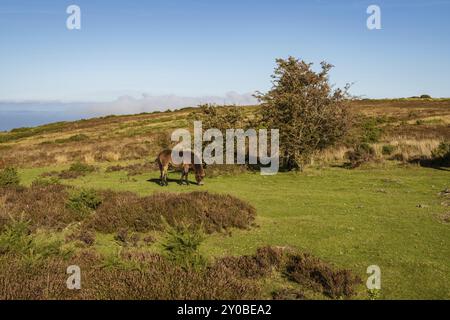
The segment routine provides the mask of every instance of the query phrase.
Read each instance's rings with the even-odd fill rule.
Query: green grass
[[[127,178],[126,172],[106,173],[102,170],[78,179],[64,182],[78,187],[132,191],[143,195],[155,192],[185,192],[199,190],[232,194],[254,205],[257,210],[257,227],[248,231],[234,230],[232,236],[217,234],[208,237],[200,249],[208,257],[254,253],[256,248],[267,245],[296,247],[309,252],[340,267],[349,268],[366,280],[366,268],[373,264],[381,266],[382,278],[381,297],[389,299],[431,299],[435,298],[450,299],[450,225],[440,222],[437,216],[448,210],[441,203],[438,193],[450,185],[450,172],[418,167],[380,167],[368,169],[349,170],[338,168],[309,169],[303,173],[281,173],[272,177],[255,174],[246,174],[208,179],[205,186],[180,186],[173,181],[168,187],[161,187],[148,179],[158,179],[159,172]],[[50,168],[20,170],[22,181],[29,185],[33,179]],[[108,246],[117,246],[109,235],[103,235],[98,240],[97,246],[104,252],[111,250]],[[367,297],[362,286],[359,297]],[[168,177],[179,178],[179,173],[173,173]]]

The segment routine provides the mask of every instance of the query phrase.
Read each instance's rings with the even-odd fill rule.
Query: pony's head
[[[198,185],[204,185],[204,184],[203,180],[206,175],[202,165],[195,165],[195,178]]]

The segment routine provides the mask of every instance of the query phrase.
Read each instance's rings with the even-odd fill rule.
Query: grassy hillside
[[[124,116],[114,116],[71,122],[56,123],[33,128],[22,128],[0,133],[0,168],[10,165],[24,167],[56,165],[82,161],[87,163],[136,160],[155,155],[169,140],[168,135],[174,128],[190,127],[190,118],[193,108],[187,108],[178,111]],[[373,122],[380,130],[380,137],[375,146],[379,155],[383,144],[388,143],[398,146],[397,151],[405,156],[406,160],[417,155],[428,155],[441,141],[450,139],[450,99],[401,99],[399,100],[363,100],[353,102],[351,107],[358,116]],[[348,148],[338,147],[327,151],[323,154],[318,156],[318,160],[343,160],[343,155]],[[244,107],[245,112],[249,115],[253,114],[258,107]]]
[[[180,193],[207,191],[212,194],[229,194],[256,208],[256,223],[241,229],[232,224],[222,232],[209,232],[199,248],[201,253],[209,262],[255,254],[258,248],[269,246],[308,252],[339,269],[347,269],[362,279],[353,298],[366,299],[370,297],[365,287],[366,269],[369,265],[380,265],[382,274],[381,299],[450,299],[450,231],[449,192],[450,172],[447,167],[421,167],[414,159],[429,158],[439,143],[450,139],[450,100],[405,99],[356,101],[352,104],[358,123],[355,133],[377,138],[370,144],[377,150],[375,159],[352,171],[343,166],[345,152],[351,148],[351,144],[342,144],[317,155],[314,163],[301,173],[281,173],[270,178],[251,172],[221,172],[207,176],[205,186],[180,186],[173,180],[166,189],[157,184],[159,175],[152,163],[158,151],[168,143],[168,134],[173,128],[188,127],[191,109],[161,113],[109,117],[16,130],[0,134],[0,166],[18,166],[22,185],[29,187],[37,181],[54,179],[77,190],[91,188],[101,192],[105,190],[132,192],[141,196],[153,195],[159,192]],[[40,218],[44,223],[33,229],[38,243],[47,238],[58,239],[77,252],[96,252],[114,269],[123,267],[124,262],[117,256],[118,252],[161,253],[164,234],[160,229],[135,231],[140,241],[122,241],[121,230],[110,232],[95,230],[92,240],[81,244],[67,235],[80,223],[106,209],[101,208],[80,218],[68,217],[61,228],[52,227],[57,221]],[[273,298],[275,292],[302,292],[302,298],[331,298],[328,294],[296,280],[288,273],[276,269],[260,278],[245,278],[250,293],[257,286],[262,292],[252,297]],[[0,217],[6,222],[12,199],[21,195],[0,195]],[[77,160],[92,166],[80,173],[70,166]],[[43,212],[20,207],[26,215],[43,214],[53,206],[48,203]],[[132,206],[137,200],[124,195],[123,204]],[[257,107],[244,107],[247,113],[252,115]],[[70,215],[61,202],[58,208]],[[172,172],[170,178],[177,179],[180,174]],[[233,217],[223,217],[222,226]],[[216,289],[227,293],[228,287]],[[104,201],[110,196],[100,194]],[[55,219],[62,219],[54,211]],[[153,241],[143,241],[150,236]],[[283,297],[293,298],[292,294]]]

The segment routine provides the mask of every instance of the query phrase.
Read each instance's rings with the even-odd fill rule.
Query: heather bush
[[[349,298],[355,294],[355,287],[362,282],[359,277],[355,276],[348,270],[337,269],[315,257],[309,254],[303,253],[299,254],[290,255],[289,259],[286,265],[286,273],[290,280],[294,281],[305,287],[324,294],[332,298]]]
[[[164,255],[125,249],[111,256],[102,256],[88,248],[66,258],[60,255],[49,255],[33,264],[28,263],[18,255],[10,254],[0,255],[0,299],[123,299],[127,300],[154,299],[180,300],[193,299],[261,299],[265,298],[261,285],[261,278],[270,276],[269,270],[260,276],[245,273],[241,264],[224,263],[229,257],[210,262],[205,262],[202,268],[186,268]],[[289,279],[297,283],[297,288],[282,288],[272,293],[273,299],[305,299],[304,291],[313,288],[315,292],[325,294],[333,298],[348,298],[354,294],[355,287],[360,281],[348,271],[337,269],[310,255],[270,247],[259,249],[251,261],[256,265],[262,265],[264,269],[285,273]],[[82,290],[69,290],[65,287],[67,278],[66,269],[68,265],[78,265],[83,271]]]
[[[45,186],[35,185],[30,188],[0,188],[0,195],[4,200],[3,205],[0,211],[0,223],[8,220],[10,216],[18,218],[22,213],[30,223],[30,227],[33,231],[38,228],[45,227],[56,229],[60,229],[73,222],[81,221],[81,217],[75,214],[66,206],[66,202],[69,196],[69,192],[70,188],[59,184],[53,184]]]
[[[59,230],[74,222],[81,222],[84,228],[105,233],[116,233],[123,228],[134,232],[163,231],[161,216],[165,218],[170,225],[174,226],[181,222],[189,225],[202,226],[206,233],[221,232],[234,228],[247,229],[254,223],[255,215],[255,209],[247,203],[234,197],[227,195],[210,194],[206,192],[198,192],[177,194],[169,193],[154,194],[143,198],[131,192],[119,192],[107,191],[97,192],[93,190],[78,190],[59,184],[42,184],[38,183],[29,188],[0,188],[0,196],[5,201],[0,209],[0,229],[10,215],[17,217],[23,212],[26,217],[30,221],[32,230],[44,227]]]
[[[174,226],[181,224],[202,226],[206,233],[219,232],[233,228],[249,228],[255,220],[255,209],[247,203],[234,197],[226,195],[211,194],[207,192],[197,192],[176,194],[172,193],[159,193],[144,197],[128,192],[119,192],[105,191],[103,195],[103,202],[92,216],[85,222],[89,227],[103,233],[114,233],[121,229],[128,229],[138,232],[145,232],[155,230],[163,230],[163,224],[160,217],[164,217],[169,225]]]
[[[11,187],[18,186],[20,183],[20,179],[17,170],[14,168],[4,168],[6,169],[0,171],[0,187]]]
[[[55,241],[37,242],[34,236],[31,232],[30,221],[25,220],[23,215],[18,219],[12,218],[6,225],[0,236],[0,255],[11,254],[20,256],[28,263],[34,263],[51,256],[55,256],[59,255],[64,256],[69,252],[64,252],[60,250],[61,242],[59,241]]]
[[[94,253],[87,251],[71,257],[69,260],[51,256],[44,261],[31,265],[24,263],[22,259],[11,255],[0,256],[0,299],[30,299],[34,300],[53,299],[92,299],[147,300],[162,299],[166,300],[207,299],[262,299],[261,286],[256,282],[241,278],[219,265],[211,264],[201,269],[184,269],[160,255],[147,253],[133,253],[120,255],[121,261],[106,268],[104,258]],[[82,290],[66,290],[66,267],[71,264],[78,265],[83,271]]]
[[[78,241],[87,246],[92,246],[95,242],[95,238],[96,238],[95,234],[92,230],[84,229],[86,228],[82,228],[77,230],[76,230],[66,236],[66,242],[77,241]]]
[[[364,163],[367,162],[371,161],[375,159],[375,151],[373,147],[366,143],[361,143],[354,148],[354,150],[346,152],[346,157],[350,162],[348,166],[351,168],[354,168],[358,167]]]
[[[260,278],[269,275],[274,270],[281,270],[283,266],[285,257],[285,253],[280,249],[270,247],[258,248],[256,255],[250,255],[235,257],[226,257],[219,260],[219,263],[234,273],[238,274],[243,277],[252,278]]]

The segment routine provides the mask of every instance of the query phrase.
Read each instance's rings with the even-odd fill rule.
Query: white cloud
[[[112,102],[99,103],[91,104],[87,109],[88,112],[99,114],[130,114],[157,111],[163,111],[169,109],[176,109],[186,107],[195,107],[201,104],[209,103],[221,105],[227,104],[232,105],[253,105],[258,103],[251,93],[241,94],[234,92],[230,92],[222,96],[212,96],[190,97],[186,97],[174,95],[164,95],[156,96],[145,94],[143,94],[141,98],[135,98],[131,96],[123,96]]]

